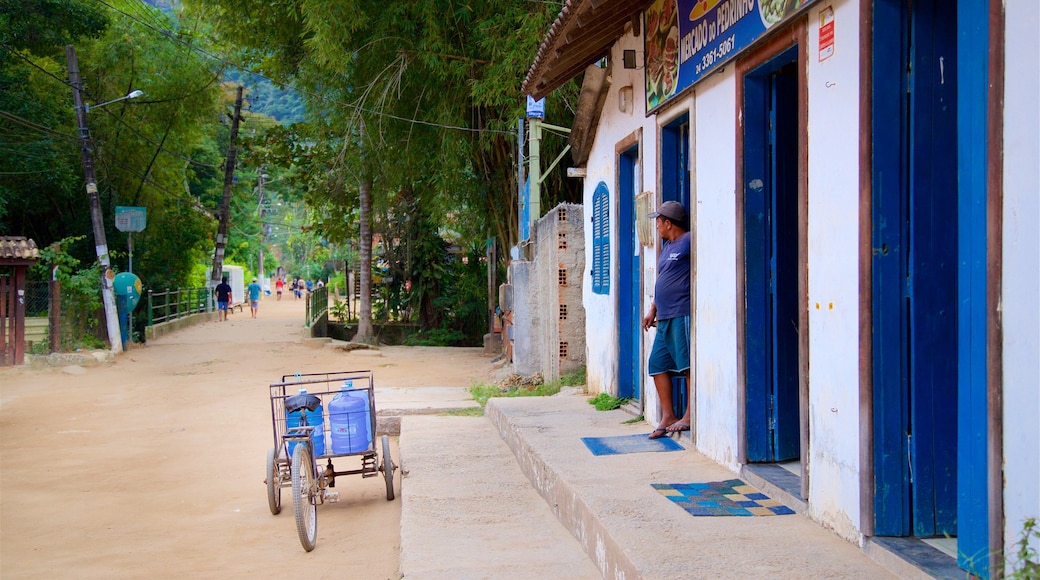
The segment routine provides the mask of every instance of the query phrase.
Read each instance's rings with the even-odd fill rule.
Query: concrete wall
[[[1038,191],[1040,176],[1037,161],[1040,157],[1040,117],[1037,60],[1040,48],[1037,32],[1040,28],[1040,8],[1034,0],[1008,0],[1005,4],[1005,66],[1003,208],[1003,267],[1002,286],[1004,430],[1006,540],[1009,545],[1018,539],[1025,517],[1040,517],[1040,420],[1040,364],[1037,357],[1040,352],[1040,206]],[[1035,540],[1032,548],[1040,550]]]
[[[146,341],[155,339],[175,331],[201,323],[218,320],[218,312],[201,312],[167,322],[161,323],[146,327],[145,332]]]
[[[514,371],[527,377],[541,371],[541,351],[538,347],[543,335],[542,324],[537,293],[537,274],[534,261],[513,260],[509,267],[509,279],[513,287],[513,355]]]

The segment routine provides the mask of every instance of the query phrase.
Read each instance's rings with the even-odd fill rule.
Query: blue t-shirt
[[[259,300],[261,291],[260,285],[256,283],[251,283],[247,288],[249,299],[252,301]]]
[[[691,312],[690,299],[690,262],[691,242],[690,233],[686,232],[676,240],[663,242],[658,259],[658,268],[654,299],[657,309],[657,320],[663,320],[684,316],[689,316]]]

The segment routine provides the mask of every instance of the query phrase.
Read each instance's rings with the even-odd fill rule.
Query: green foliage
[[[559,381],[546,382],[534,385],[514,385],[503,387],[481,383],[475,383],[468,390],[478,404],[483,408],[489,399],[495,397],[551,396],[559,393],[561,386]]]
[[[456,330],[440,329],[433,329],[429,330],[425,330],[407,337],[403,343],[407,346],[462,346],[466,338],[462,333]]]
[[[562,386],[584,386],[586,383],[587,373],[585,365],[566,373],[563,373],[560,378],[560,382]]]
[[[619,398],[606,393],[600,393],[587,401],[588,403],[594,405],[597,410],[602,411],[614,410],[619,408],[628,402],[631,399],[625,398]]]
[[[518,87],[542,39],[559,10],[559,4],[504,0],[462,4],[441,0],[388,3],[374,0],[350,0],[342,2],[227,0],[187,0],[187,12],[211,24],[225,45],[237,51],[239,58],[279,82],[294,85],[307,102],[308,121],[273,131],[279,138],[267,140],[265,163],[294,170],[294,187],[303,194],[309,216],[320,236],[339,246],[354,244],[366,273],[371,266],[368,227],[380,234],[391,284],[378,289],[362,288],[363,295],[381,295],[386,318],[417,317],[424,329],[456,329],[475,341],[486,328],[486,272],[453,291],[460,274],[469,274],[446,258],[445,246],[481,247],[490,236],[504,249],[516,242],[515,120],[524,113]],[[555,92],[547,105],[553,123],[569,126],[577,95],[577,82]],[[557,171],[545,183],[545,203],[580,199],[580,187]],[[289,239],[285,243],[293,270],[311,264],[306,241]],[[552,158],[566,146],[564,139],[549,135],[543,143],[543,155]],[[401,290],[408,281],[413,286],[410,293]]]
[[[477,407],[470,407],[458,409],[450,409],[440,413],[438,415],[447,416],[484,416],[484,408],[480,406]]]
[[[154,287],[186,285],[195,264],[211,249],[210,235],[215,228],[206,206],[219,195],[218,172],[223,155],[216,144],[221,134],[216,105],[220,95],[219,70],[195,52],[162,33],[177,25],[157,10],[131,0],[111,0],[106,4],[68,0],[32,0],[16,3],[0,0],[0,109],[18,116],[15,132],[5,135],[12,146],[0,148],[0,170],[12,176],[0,181],[0,230],[31,236],[40,247],[75,236],[79,239],[65,248],[71,256],[87,264],[97,258],[92,233],[91,215],[80,165],[80,153],[70,88],[66,85],[65,44],[75,45],[87,103],[110,101],[139,88],[145,96],[89,109],[88,120],[105,234],[115,269],[126,265],[128,234],[116,230],[113,217],[117,205],[146,207],[147,229],[134,235],[134,269],[145,284]],[[23,52],[12,52],[12,47],[25,47]]]
[[[84,240],[86,236],[70,236],[40,249],[40,260],[30,268],[30,278],[38,280],[46,280],[52,277],[62,282],[68,282],[80,263],[78,259],[69,254],[68,248],[77,242]]]
[[[1040,557],[1035,546],[1040,545],[1040,526],[1036,518],[1027,518],[1024,523],[1022,532],[1014,546],[1015,551],[1014,555],[1015,560],[1010,568],[1005,571],[1004,578],[1019,580],[1040,580]]]
[[[335,299],[333,305],[329,307],[329,311],[333,318],[341,322],[352,322],[352,315],[347,308],[348,304],[346,301]]]

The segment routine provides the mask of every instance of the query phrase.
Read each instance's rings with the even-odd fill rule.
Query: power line
[[[143,134],[136,128],[108,109],[102,108],[101,111],[110,116],[163,153],[198,166],[220,169],[220,166],[194,160],[164,148],[156,142]],[[0,115],[11,120],[45,133],[77,140],[77,136],[63,134],[52,129],[4,112],[0,110]],[[42,72],[47,76],[71,88],[70,84],[64,79],[60,78],[23,55],[12,49],[0,40],[0,46]],[[212,85],[216,80],[212,80],[199,90],[173,99],[168,99],[161,101],[145,101],[140,104],[164,102],[182,99],[197,93]]]
[[[320,101],[327,102],[356,111],[409,123],[474,133],[513,134],[512,131],[488,129],[478,129],[467,127],[442,124],[416,119],[403,117],[362,107],[359,105],[346,103],[317,94],[298,87],[288,82],[277,81],[260,73],[254,71],[245,66],[233,62],[224,57],[219,56],[197,47],[177,37],[170,31],[156,27],[108,3],[104,0],[97,0],[98,2],[156,32],[165,38],[183,45],[190,49],[230,67],[240,70],[264,79],[277,85],[285,86]]]

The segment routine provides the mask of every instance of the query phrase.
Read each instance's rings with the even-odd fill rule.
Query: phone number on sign
[[[707,70],[717,62],[727,56],[735,48],[735,34],[721,41],[712,49],[704,54],[699,62],[696,66],[696,75]]]

